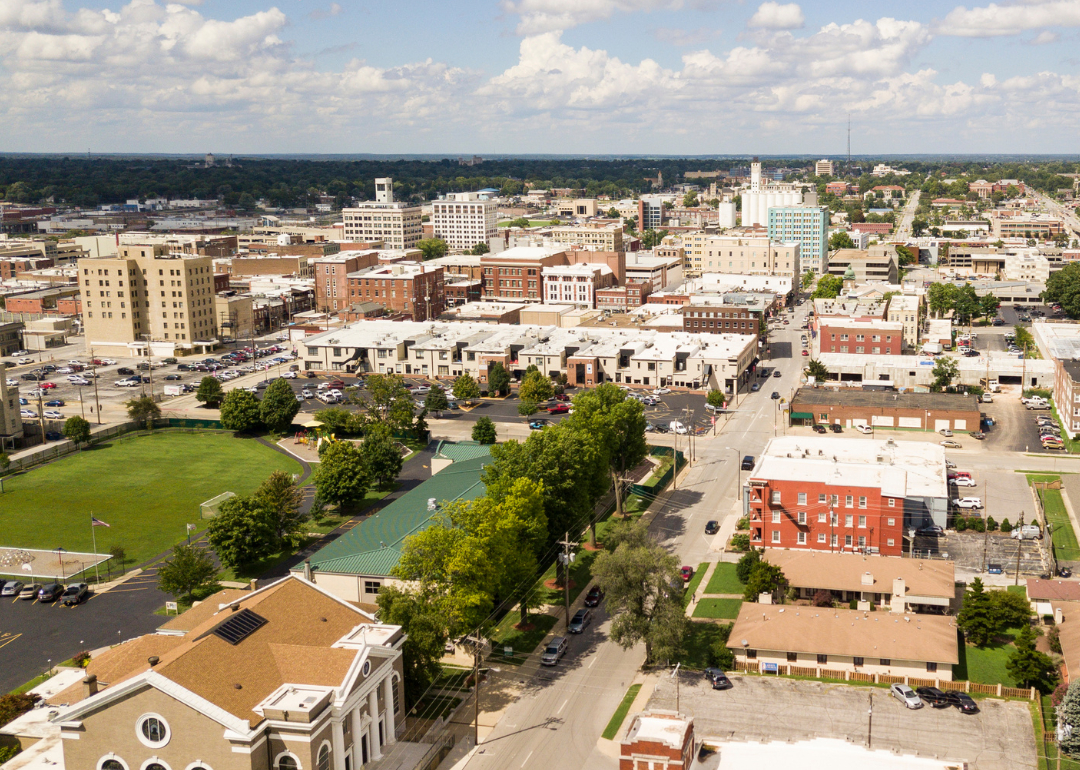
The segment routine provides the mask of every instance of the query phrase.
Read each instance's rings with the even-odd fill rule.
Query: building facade
[[[823,318],[818,325],[818,333],[815,346],[819,352],[867,354],[872,355],[901,355],[903,351],[903,325],[899,323],[874,321],[862,321],[834,318]]]
[[[371,267],[348,274],[348,304],[371,302],[379,303],[389,312],[403,312],[411,315],[413,321],[424,321],[437,318],[446,308],[443,267],[421,263],[398,263],[389,265]]]
[[[829,255],[827,265],[827,274],[844,278],[850,266],[854,276],[854,281],[858,284],[873,282],[897,284],[899,277],[898,256],[894,245],[888,244],[869,245],[868,250],[840,249]]]
[[[833,161],[826,159],[816,161],[815,166],[815,176],[830,176],[834,175],[834,165]]]
[[[476,193],[450,193],[445,200],[439,200],[432,203],[432,224],[434,237],[444,240],[452,250],[468,250],[481,243],[487,245],[497,234],[496,212],[497,206],[495,201],[483,199]]]
[[[746,275],[775,275],[799,278],[801,270],[800,264],[801,252],[799,242],[776,242],[767,236],[721,236],[696,233],[683,237],[684,259],[684,274],[688,277],[701,275],[705,273],[728,273]]]
[[[827,266],[828,254],[828,240],[830,213],[828,207],[807,206],[769,208],[768,219],[768,235],[771,240],[784,243],[798,242],[800,247],[799,262],[801,271],[823,273]]]
[[[370,249],[362,251],[344,251],[313,261],[316,307],[329,313],[350,306],[348,274],[379,264],[379,252]]]
[[[545,302],[551,304],[570,304],[584,308],[596,308],[596,291],[614,286],[615,282],[614,272],[606,265],[587,263],[576,264],[545,267],[540,271],[544,289],[543,293]]]
[[[413,249],[417,242],[423,238],[422,219],[422,206],[394,201],[392,178],[376,178],[376,201],[360,202],[357,206],[343,209],[343,236],[346,241],[361,242],[381,241],[386,249]]]
[[[587,225],[571,227],[554,227],[546,236],[556,243],[592,248],[604,251],[624,251],[623,228],[621,224],[606,224],[602,226],[593,226]]]

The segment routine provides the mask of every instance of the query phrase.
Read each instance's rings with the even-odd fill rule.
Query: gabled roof
[[[859,591],[892,594],[894,578],[904,579],[905,593],[909,596],[951,598],[955,595],[955,575],[953,562],[944,560],[931,560],[925,561],[907,558],[836,553],[802,550],[766,549],[763,559],[779,566],[792,586],[833,590]]]

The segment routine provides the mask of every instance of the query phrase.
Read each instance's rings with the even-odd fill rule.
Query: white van
[[[1018,540],[1035,539],[1041,539],[1042,535],[1041,529],[1038,525],[1026,524],[1019,528],[1013,530],[1011,537]]]

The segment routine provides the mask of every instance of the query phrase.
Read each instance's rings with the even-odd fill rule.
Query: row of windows
[[[778,545],[782,544],[781,533],[779,529],[771,531],[771,544]],[[796,533],[796,543],[799,545],[807,545],[807,532],[800,531]],[[845,547],[853,547],[856,543],[853,535],[844,535],[844,543]],[[816,541],[820,544],[825,544],[829,542],[826,532],[818,532]],[[858,536],[857,540],[857,544],[861,549],[867,546],[867,536]],[[831,547],[839,547],[839,536],[835,533],[831,535]],[[895,538],[887,538],[887,545],[892,548],[895,544]],[[756,542],[760,542],[760,537],[755,537]]]
[[[818,493],[817,498],[818,504],[823,505],[829,504],[836,507],[839,503],[839,495],[833,494]],[[782,504],[782,494],[780,490],[772,490],[770,500],[773,505]],[[797,505],[802,506],[806,506],[808,497],[806,492],[797,492]],[[854,495],[845,495],[845,507],[851,508],[854,507]],[[867,508],[867,496],[859,496],[859,508]],[[888,498],[888,507],[895,507],[895,498]]]
[[[877,334],[873,334],[871,341],[874,342],[881,342],[881,335]],[[855,341],[860,342],[865,341],[865,334],[857,334]],[[843,332],[840,336],[841,341],[849,341],[849,334]],[[885,342],[892,342],[892,335],[885,335]],[[831,333],[831,338],[834,342],[837,338],[835,333]]]
[[[791,663],[797,663],[799,660],[799,654],[795,652],[786,652],[786,660]],[[864,656],[853,656],[852,662],[855,667],[860,667],[866,665]],[[818,665],[824,665],[828,664],[828,654],[816,654],[816,660]],[[937,673],[937,662],[926,662],[926,671],[929,673]],[[891,659],[879,658],[877,665],[884,667],[891,667]],[[747,658],[753,660],[757,658],[757,650],[747,649],[745,652]]]

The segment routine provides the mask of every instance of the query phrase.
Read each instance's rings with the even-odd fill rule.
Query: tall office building
[[[817,160],[815,167],[815,176],[832,176],[834,173],[834,165],[833,161],[827,159]]]
[[[357,206],[343,209],[344,240],[356,242],[382,242],[386,249],[412,249],[423,236],[421,206],[394,201],[393,178],[377,178],[375,182],[376,188],[376,200],[361,202]]]
[[[798,242],[800,246],[800,262],[802,271],[823,274],[827,266],[830,213],[828,207],[808,206],[783,206],[770,208],[768,212],[768,235],[771,240],[781,242]]]
[[[460,250],[471,249],[479,243],[487,244],[497,235],[496,216],[496,201],[484,199],[474,192],[448,194],[446,199],[433,202],[433,214],[432,221],[434,237],[443,239],[451,249]]]
[[[86,345],[97,352],[130,355],[140,350],[148,342],[155,343],[155,349],[190,350],[216,342],[217,326],[215,317],[213,261],[211,257],[174,252],[164,245],[123,245],[116,257],[79,259],[78,277],[82,298]]]

